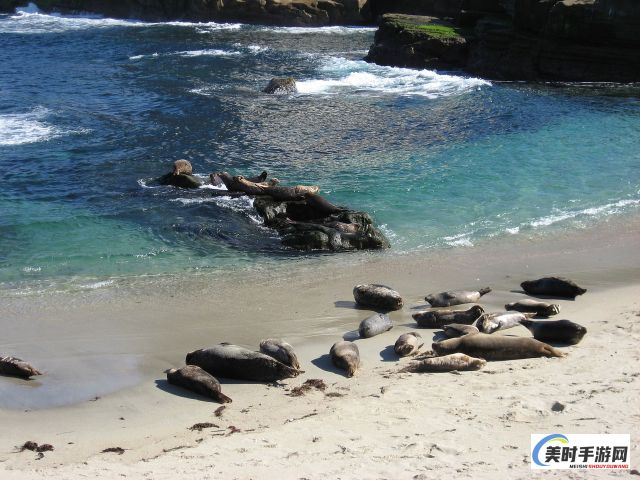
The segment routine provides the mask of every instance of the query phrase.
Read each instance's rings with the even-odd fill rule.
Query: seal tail
[[[566,356],[567,354],[558,350],[554,348],[549,345],[545,345],[544,350],[547,355],[545,356],[550,357],[557,357],[561,358]]]
[[[479,291],[479,293],[481,297],[486,294],[492,291],[493,290],[489,287],[484,287],[486,288],[481,288]]]

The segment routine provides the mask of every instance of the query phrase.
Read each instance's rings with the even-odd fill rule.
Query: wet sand
[[[324,258],[316,262],[300,261],[296,269],[256,269],[219,278],[210,275],[160,278],[143,282],[86,292],[20,297],[4,295],[2,353],[22,356],[47,373],[34,381],[0,378],[0,477],[5,478],[80,478],[84,476],[173,478],[184,473],[200,477],[263,478],[277,471],[282,478],[410,478],[443,474],[469,478],[529,478],[529,434],[558,430],[567,433],[629,433],[636,439],[640,429],[638,341],[640,337],[640,221],[605,222],[596,228],[541,238],[518,236],[473,247],[407,256],[370,254]],[[547,274],[564,274],[589,290],[574,301],[561,300],[561,317],[584,324],[590,332],[579,345],[565,348],[567,358],[490,362],[483,371],[454,374],[398,374],[407,359],[398,360],[390,348],[400,334],[416,328],[410,314],[426,305],[424,294],[454,288],[475,289],[489,285],[494,290],[481,301],[488,311],[502,310],[504,304],[522,297],[519,282]],[[295,346],[306,374],[276,386],[222,380],[224,392],[234,400],[218,418],[213,413],[220,406],[167,385],[163,370],[182,365],[186,352],[226,340],[253,348],[267,336],[283,336]],[[400,291],[405,299],[404,310],[390,314],[396,326],[385,334],[358,342],[364,364],[357,376],[349,380],[331,366],[327,356],[331,344],[353,331],[370,312],[354,308],[351,290],[356,283],[386,283]],[[287,396],[288,390],[311,378],[323,379],[329,388],[299,397]],[[33,452],[16,453],[15,447],[31,440],[56,447],[39,460]],[[218,425],[197,433],[187,429],[200,421]],[[427,350],[437,331],[420,329]],[[99,452],[115,445],[126,449],[123,455]],[[584,478],[585,472],[573,472],[556,478]],[[529,335],[524,328],[508,330],[504,334]],[[566,407],[561,413],[550,409],[556,400]],[[639,453],[632,439],[632,469]]]

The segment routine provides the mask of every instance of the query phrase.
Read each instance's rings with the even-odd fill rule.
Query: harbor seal
[[[393,311],[401,309],[403,305],[403,300],[399,293],[388,286],[376,284],[359,284],[354,287],[353,292],[354,298],[357,304],[363,306],[386,311]]]
[[[559,305],[532,299],[522,299],[518,301],[510,303],[505,305],[505,310],[510,311],[515,310],[524,313],[534,313],[539,316],[547,317],[555,315],[559,313],[560,309]]]
[[[393,323],[387,314],[376,313],[361,321],[359,328],[359,334],[361,338],[369,338],[385,332],[389,330],[393,327]]]
[[[330,356],[334,365],[339,368],[347,371],[347,377],[352,377],[360,366],[360,362],[359,349],[355,343],[347,341],[338,341],[330,348]]]
[[[197,350],[187,354],[185,362],[189,365],[196,365],[212,375],[222,377],[258,381],[269,382],[298,376],[302,371],[286,365],[265,354],[257,352],[235,345],[223,343],[210,348]]]
[[[232,400],[221,392],[221,386],[218,380],[198,366],[192,365],[188,365],[178,369],[171,369],[167,371],[167,381],[171,384],[179,386],[204,396],[211,398],[220,403],[231,403]]]
[[[534,315],[533,313],[529,313],[525,314],[520,312],[502,312],[498,313],[485,313],[478,319],[475,325],[481,333],[491,334],[497,331],[512,328],[520,324],[522,320],[525,320]]]
[[[416,354],[422,346],[423,346],[424,342],[420,334],[416,332],[410,332],[401,335],[395,343],[394,348],[395,353],[400,357],[404,357]]]
[[[549,277],[545,277],[535,280],[525,281],[521,283],[522,289],[527,293],[533,295],[542,295],[565,298],[575,298],[576,296],[584,294],[587,290],[578,286],[576,283],[563,277],[558,277],[553,276]]]
[[[476,305],[466,310],[446,310],[424,311],[414,313],[412,317],[421,328],[441,328],[446,325],[454,323],[470,325],[474,322],[484,313],[484,309],[480,305]]]
[[[569,345],[573,345],[579,343],[587,332],[587,328],[576,323],[566,320],[536,321],[527,319],[520,322],[523,326],[530,330],[536,340],[547,342],[554,342],[563,343]]]
[[[192,165],[188,160],[184,159],[179,159],[174,162],[173,175],[179,175],[183,174],[190,175],[192,174]]]
[[[28,363],[18,358],[10,356],[6,356],[4,357],[0,357],[0,375],[13,376],[25,379],[28,379],[32,376],[42,375],[42,372],[41,372]]]
[[[288,343],[281,339],[268,339],[260,342],[259,346],[261,352],[295,369],[301,369],[296,355],[292,346]]]
[[[484,294],[491,292],[491,287],[486,287],[476,291],[450,291],[426,295],[425,300],[433,307],[446,307],[468,303],[476,303]]]
[[[478,328],[472,325],[461,324],[457,324],[449,324],[442,327],[445,335],[449,338],[455,338],[460,337],[466,335],[470,335],[479,333]]]
[[[420,361],[415,361],[400,372],[423,373],[432,373],[458,371],[478,370],[485,366],[487,362],[481,358],[474,358],[462,353],[455,353],[453,354],[430,358]]]
[[[489,361],[494,360],[508,360],[541,357],[563,357],[565,354],[544,343],[532,338],[522,337],[516,337],[478,333],[474,335],[467,335],[438,342],[432,344],[432,349],[440,356],[455,353],[464,353],[473,357],[478,357]]]

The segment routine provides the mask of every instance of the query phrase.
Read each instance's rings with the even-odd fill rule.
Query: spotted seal
[[[259,346],[261,352],[295,369],[300,369],[299,362],[292,346],[288,343],[281,339],[267,339],[260,342]]]
[[[525,327],[530,330],[536,340],[547,342],[552,342],[563,343],[569,345],[573,345],[579,343],[587,332],[586,327],[567,320],[558,320],[536,321],[527,319],[519,322]]]
[[[522,289],[527,293],[533,295],[541,295],[564,298],[574,298],[579,295],[585,294],[587,290],[579,286],[571,280],[561,277],[549,276],[551,277],[545,277],[535,280],[525,281],[521,283]]]
[[[490,287],[486,287],[476,291],[449,291],[426,295],[425,300],[433,307],[446,307],[468,303],[475,303],[484,295],[492,291]]]
[[[347,341],[338,341],[330,348],[330,356],[332,361],[335,366],[346,371],[347,373],[347,377],[352,377],[360,366],[360,360],[359,349],[355,343]]]
[[[563,357],[565,354],[547,344],[531,338],[523,337],[516,337],[478,333],[474,335],[467,335],[438,342],[432,344],[432,349],[440,356],[455,353],[464,353],[473,357],[483,358],[487,360],[508,360],[541,357]]]
[[[190,365],[196,365],[212,375],[222,377],[258,381],[269,382],[298,376],[302,371],[286,365],[263,353],[252,351],[243,347],[225,343],[223,343],[210,348],[197,350],[186,355],[186,363]]]
[[[401,357],[407,357],[405,356],[415,355],[423,345],[424,342],[420,334],[416,332],[410,332],[401,335],[397,340],[394,345],[394,350],[397,355]]]
[[[369,338],[385,332],[393,328],[393,323],[387,314],[376,313],[361,321],[359,328],[359,334],[361,338]]]
[[[449,324],[442,327],[445,335],[449,338],[455,338],[466,335],[470,335],[479,333],[479,330],[476,326],[463,324],[457,324]]]
[[[220,403],[231,403],[232,400],[221,392],[221,385],[217,379],[196,365],[188,365],[178,369],[171,369],[167,371],[167,381],[172,384],[179,386],[199,394],[213,399]]]
[[[357,304],[363,306],[384,311],[393,311],[401,309],[403,305],[403,300],[399,293],[388,286],[376,284],[359,284],[354,287],[353,292],[354,298]]]
[[[447,355],[429,358],[419,361],[414,362],[401,371],[403,372],[422,373],[432,373],[458,371],[479,370],[487,364],[486,360],[481,358],[474,358],[462,353],[455,353]]]
[[[32,376],[42,375],[42,372],[41,372],[28,363],[19,358],[8,356],[0,357],[0,375],[3,375],[19,377],[24,379],[28,379]]]
[[[480,318],[476,321],[475,325],[481,333],[491,334],[497,331],[512,328],[520,324],[522,320],[525,320],[534,315],[533,313],[509,312],[502,312],[498,313],[486,313],[480,316]]]
[[[417,322],[418,326],[425,328],[441,328],[446,325],[453,323],[464,324],[470,325],[480,317],[484,313],[484,309],[480,305],[475,305],[466,310],[433,310],[417,312],[412,314],[412,318]]]
[[[522,299],[515,302],[509,303],[504,306],[507,311],[518,311],[524,313],[534,313],[539,316],[547,317],[555,315],[560,312],[560,306],[556,304],[552,304],[534,299]]]

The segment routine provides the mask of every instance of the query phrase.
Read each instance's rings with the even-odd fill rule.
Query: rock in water
[[[369,338],[385,332],[389,330],[393,327],[393,323],[387,314],[376,313],[368,317],[361,322],[359,328],[359,334],[361,338]]]
[[[569,345],[573,345],[579,343],[587,332],[586,328],[576,323],[566,320],[542,321],[536,321],[527,319],[520,322],[524,327],[530,330],[536,340],[547,342],[552,342],[563,343]]]
[[[361,284],[355,286],[353,290],[354,299],[358,305],[372,308],[377,310],[388,311],[393,311],[401,309],[403,305],[403,300],[399,293],[387,286],[375,284]]]
[[[217,379],[196,365],[188,365],[179,369],[172,369],[167,372],[167,378],[168,382],[199,394],[213,399],[220,403],[230,403],[233,401],[221,392],[221,386]]]
[[[422,311],[412,314],[412,318],[416,321],[419,327],[426,328],[442,328],[446,325],[454,323],[469,325],[473,323],[484,313],[484,309],[480,305],[476,305],[466,310],[442,310]]]
[[[414,362],[401,371],[403,372],[422,373],[433,373],[459,371],[478,370],[485,366],[487,362],[484,359],[471,357],[462,353],[455,353],[453,354],[430,358],[418,362]]]
[[[239,346],[230,344],[220,344],[210,348],[197,350],[186,355],[186,361],[187,365],[197,365],[212,375],[222,377],[248,380],[269,382],[298,376],[302,371],[288,366],[260,352],[255,352]]]
[[[264,93],[273,94],[289,94],[296,93],[297,91],[296,83],[294,79],[290,77],[285,78],[272,78],[268,84],[263,91]]]
[[[540,357],[563,357],[565,354],[547,344],[536,340],[532,338],[503,336],[479,333],[474,335],[467,335],[438,342],[432,344],[432,349],[440,356],[456,353],[462,353],[474,357],[482,358],[486,360],[509,360]]]
[[[415,355],[423,345],[424,342],[420,334],[416,332],[410,332],[401,335],[397,340],[394,345],[394,350],[397,355],[401,357],[407,357],[405,356]]]
[[[447,307],[461,304],[478,302],[479,298],[487,293],[491,292],[491,288],[486,287],[476,291],[450,291],[426,295],[425,300],[433,307]]]
[[[332,361],[335,366],[346,371],[347,373],[347,377],[352,377],[360,366],[360,361],[359,350],[355,343],[347,341],[342,341],[334,343],[330,350],[330,356]]]
[[[301,369],[296,355],[292,346],[288,343],[281,339],[268,339],[260,342],[260,351],[265,354],[295,369]]]
[[[576,296],[584,294],[587,290],[578,286],[576,283],[563,277],[558,277],[553,276],[549,277],[545,277],[535,280],[521,282],[521,286],[526,293],[533,295],[543,295],[564,298],[575,298]]]
[[[26,379],[32,376],[41,375],[43,374],[41,372],[28,363],[16,357],[7,356],[5,357],[0,357],[0,375],[14,376]]]

